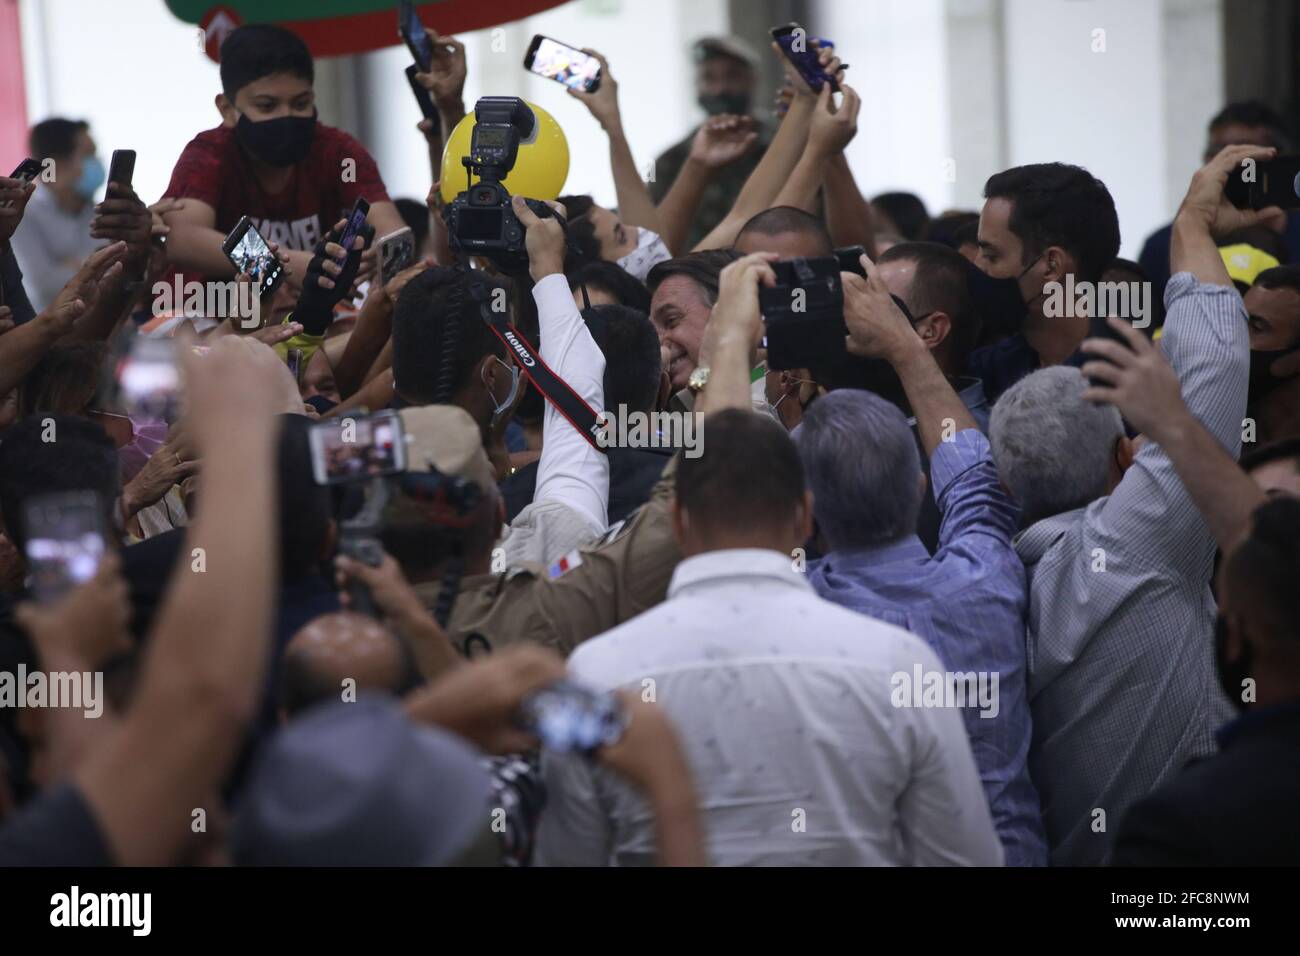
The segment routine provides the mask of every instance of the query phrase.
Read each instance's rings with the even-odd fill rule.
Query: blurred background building
[[[585,110],[557,85],[525,73],[520,64],[534,32],[604,52],[619,83],[628,133],[637,162],[645,166],[699,121],[689,43],[702,35],[731,32],[765,52],[768,27],[793,20],[834,41],[865,104],[849,157],[864,193],[904,188],[920,195],[934,214],[951,207],[977,209],[986,176],[1010,165],[1058,159],[1086,166],[1109,185],[1120,211],[1124,255],[1134,257],[1144,236],[1169,218],[1201,156],[1206,121],[1229,99],[1261,98],[1296,123],[1297,0],[574,0],[530,18],[462,35],[469,57],[468,106],[481,94],[520,95],[551,110],[568,132],[572,157],[568,188],[614,203],[604,135]],[[89,120],[104,158],[116,147],[137,149],[136,187],[147,202],[159,198],[182,146],[200,130],[217,124],[218,67],[203,54],[200,30],[175,18],[160,0],[0,0],[0,166],[11,168],[26,155],[26,126],[54,114]],[[393,196],[425,196],[429,175],[417,108],[402,74],[410,56],[395,35],[392,48],[320,60],[317,84],[321,119],[353,132],[370,146]],[[780,76],[774,58],[766,66],[755,105],[766,111]]]

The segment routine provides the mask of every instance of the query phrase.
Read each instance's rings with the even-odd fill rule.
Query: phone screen
[[[137,335],[133,340],[129,351],[119,364],[117,378],[122,391],[124,405],[129,414],[168,420],[175,414],[181,382],[177,366],[175,345],[171,339]]]
[[[533,693],[525,700],[521,710],[522,722],[526,729],[536,734],[546,748],[555,751],[589,751],[618,739],[626,717],[617,699],[611,694],[598,692],[570,681],[562,680]]]
[[[797,23],[771,30],[772,35],[784,54],[795,67],[797,71],[813,91],[819,91],[829,78],[834,91],[838,89],[838,83],[832,78],[827,77],[818,59],[818,50],[813,46],[815,42],[828,46],[833,44],[808,35]]]
[[[414,4],[408,0],[403,0],[399,8],[399,33],[407,44],[421,72],[427,73],[431,68],[433,56],[433,46],[419,17]]]
[[[334,484],[358,481],[399,473],[405,470],[405,440],[400,417],[396,412],[386,411],[367,417],[348,417],[320,422],[312,426],[309,434],[312,451],[314,476],[318,484]]]
[[[353,242],[365,224],[369,209],[368,201],[358,197],[338,243],[345,249],[344,253],[335,260],[338,265],[343,266],[346,262]]]
[[[528,67],[530,71],[545,78],[553,80],[571,88],[589,92],[598,86],[600,71],[599,61],[576,49],[569,47],[547,37],[539,36],[535,40]]]
[[[266,293],[279,279],[279,274],[285,266],[272,251],[251,221],[228,254],[239,272],[245,273],[254,282],[261,293]]]
[[[37,600],[43,602],[55,599],[94,576],[105,550],[103,513],[99,496],[93,492],[85,491],[40,496],[31,500],[25,507],[26,553],[29,573],[28,586]]]

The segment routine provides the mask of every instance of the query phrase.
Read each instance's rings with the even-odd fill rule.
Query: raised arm
[[[860,99],[854,90],[846,84],[841,84],[844,98],[838,109],[834,106],[829,84],[823,86],[816,103],[809,130],[808,144],[786,183],[773,201],[772,206],[791,206],[816,215],[819,211],[818,195],[830,160],[841,153],[856,134]]]
[[[113,739],[94,752],[76,772],[75,779],[120,865],[171,864],[189,834],[194,811],[201,808],[229,769],[257,707],[270,651],[274,596],[278,583],[278,543],[275,478],[276,422],[271,413],[294,387],[287,370],[270,349],[245,337],[223,337],[202,359],[188,358],[186,379],[193,432],[204,461],[202,507],[187,534],[180,568],[168,593],[148,643],[135,698]],[[250,483],[249,474],[264,476]]]
[[[856,183],[845,154],[841,151],[830,158],[825,167],[823,179],[823,194],[827,227],[836,248],[857,245],[863,246],[868,256],[874,260],[876,253],[872,211],[869,201],[863,196]]]
[[[661,237],[675,256],[683,250],[699,205],[710,182],[720,170],[736,161],[752,149],[758,135],[753,126],[752,118],[745,116],[723,115],[710,117],[696,131],[688,154],[666,194],[658,206],[661,226]]]

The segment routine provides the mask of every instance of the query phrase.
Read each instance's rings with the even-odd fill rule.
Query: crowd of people
[[[439,114],[419,124],[432,165],[428,200],[391,199],[366,146],[316,117],[311,53],[292,31],[255,24],[232,31],[221,46],[220,124],[193,137],[157,202],[106,176],[87,123],[52,117],[31,128],[30,155],[54,175],[0,181],[0,678],[0,849],[1,865],[934,865],[1271,864],[1300,858],[1300,417],[1300,213],[1233,206],[1223,192],[1237,169],[1295,149],[1281,119],[1261,103],[1231,103],[1210,121],[1205,157],[1170,225],[1149,237],[1138,262],[1119,258],[1121,226],[1107,185],[1069,160],[1009,168],[987,179],[982,209],[933,215],[907,192],[864,197],[844,150],[856,135],[860,96],[833,48],[816,53],[827,82],[816,92],[789,63],[773,112],[754,109],[758,54],[730,37],[695,44],[701,125],[661,157],[648,184],[628,147],[615,65],[602,56],[596,90],[570,89],[607,136],[617,208],[567,193],[541,218],[516,195],[511,209],[526,231],[527,276],[458,254],[443,219],[441,149],[466,114],[464,44],[432,33],[433,66],[415,76]],[[784,261],[836,258],[844,347],[786,369],[766,351],[764,308]],[[645,440],[598,448],[534,382],[534,369],[485,317],[486,301],[506,301],[511,322],[574,397],[594,409],[698,420],[699,454]],[[38,509],[69,493],[94,495],[104,555],[58,593],[31,588]],[[179,279],[244,285],[222,244],[249,216],[287,273],[254,312],[158,304],[156,288]],[[386,408],[401,422],[404,469],[359,481],[320,481],[312,433]],[[146,339],[169,341],[181,388],[173,409],[134,408],[115,374]],[[1110,285],[1152,289],[1151,309],[1057,308],[1057,291]],[[418,260],[385,280],[375,237],[410,227]],[[32,699],[31,675],[103,690],[102,704]],[[345,244],[346,217],[359,198],[369,203],[367,227]]]

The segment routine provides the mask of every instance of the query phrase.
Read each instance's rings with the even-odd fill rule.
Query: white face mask
[[[626,255],[616,260],[617,265],[639,280],[644,282],[650,270],[658,263],[673,258],[659,234],[645,228],[638,227],[638,240],[637,247]]]

